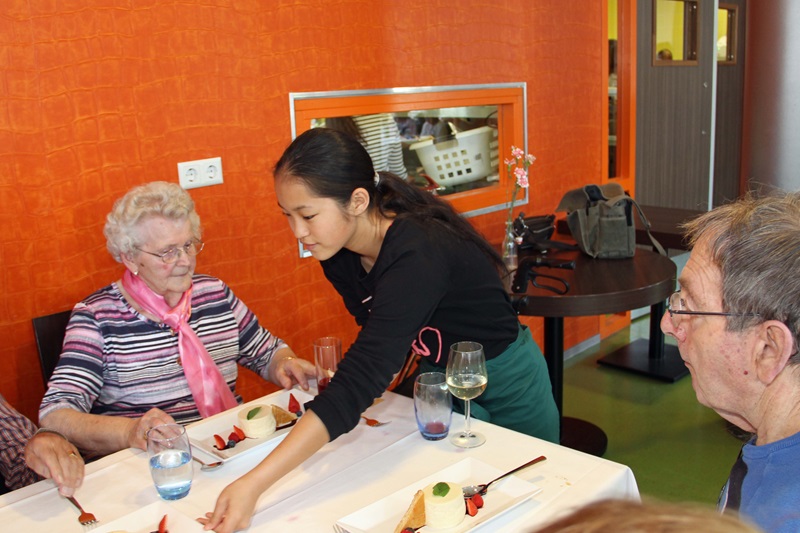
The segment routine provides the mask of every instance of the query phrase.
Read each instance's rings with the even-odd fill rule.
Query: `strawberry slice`
[[[167,515],[165,514],[159,523],[158,529],[158,533],[168,533],[167,526]]]
[[[296,399],[292,393],[290,393],[288,405],[288,411],[297,415],[300,416],[302,413],[299,401]]]
[[[225,440],[220,436],[216,434],[214,434],[215,446],[218,450],[224,450],[227,448],[227,444]]]
[[[245,433],[242,429],[235,425],[233,427],[234,431],[239,438],[240,441],[245,439],[246,437]]]
[[[480,493],[477,493],[470,498],[475,504],[478,509],[482,508],[484,504],[484,501]]]
[[[239,437],[238,433],[234,432],[231,432],[228,438],[229,442],[231,442],[231,441],[235,443],[241,442],[242,439]]]
[[[478,511],[478,509],[474,501],[470,498],[465,500],[466,502],[466,511],[468,515],[472,517],[476,515]]]

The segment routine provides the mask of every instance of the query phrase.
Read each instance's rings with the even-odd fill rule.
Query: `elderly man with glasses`
[[[81,449],[102,455],[129,447],[146,448],[146,430],[163,423],[189,423],[237,406],[243,399],[234,393],[238,364],[287,389],[298,383],[307,390],[307,378],[314,375],[314,365],[297,357],[285,343],[260,325],[256,317],[225,283],[216,278],[195,273],[197,254],[203,250],[199,217],[189,194],[176,184],[153,182],[134,188],[116,202],[104,225],[109,252],[125,269],[120,279],[94,293],[75,306],[68,324],[63,349],[39,411],[41,426],[60,432]]]
[[[699,402],[713,409],[728,421],[754,435],[744,446],[721,493],[719,504],[721,509],[736,511],[768,532],[800,532],[800,358],[797,354],[800,326],[800,193],[776,193],[762,198],[751,195],[704,214],[685,225],[692,252],[679,278],[680,291],[673,295],[661,323],[662,330],[677,340],[681,355],[691,373],[693,387]]]

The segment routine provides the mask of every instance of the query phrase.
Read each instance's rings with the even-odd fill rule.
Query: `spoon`
[[[461,487],[465,497],[468,498],[478,493],[482,495],[486,493],[489,486],[499,480],[529,466],[545,460],[546,456],[540,456],[501,475],[485,484],[473,485],[469,485]]]
[[[367,425],[371,427],[377,427],[391,423],[391,421],[384,422],[361,415],[361,417],[365,420]]]
[[[211,463],[206,463],[196,457],[192,456],[192,459],[201,464],[201,471],[212,471],[218,468],[223,465],[223,461],[219,461]]]

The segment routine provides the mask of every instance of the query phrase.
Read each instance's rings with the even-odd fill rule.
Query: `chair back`
[[[53,372],[61,353],[67,325],[71,314],[71,310],[67,310],[49,315],[34,318],[32,321],[40,361],[43,380],[46,388],[50,377]]]

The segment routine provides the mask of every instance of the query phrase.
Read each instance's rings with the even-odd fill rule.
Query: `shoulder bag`
[[[565,194],[555,211],[567,211],[567,223],[571,233],[581,251],[592,257],[601,258],[629,258],[634,256],[636,244],[635,228],[633,211],[635,209],[642,224],[655,249],[662,255],[666,255],[664,248],[650,233],[650,224],[638,204],[628,195],[618,183],[611,182],[603,185],[589,185],[569,191]]]

